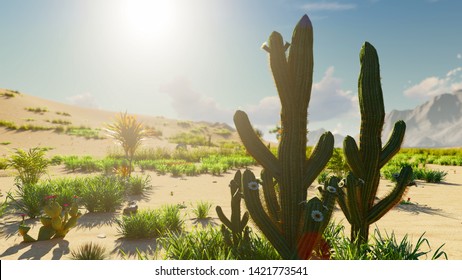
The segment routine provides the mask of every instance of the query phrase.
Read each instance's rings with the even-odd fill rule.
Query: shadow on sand
[[[110,252],[113,254],[117,254],[125,258],[138,258],[138,254],[141,254],[141,256],[153,256],[156,254],[157,242],[155,238],[141,239],[130,239],[120,238],[115,241],[115,248]]]
[[[115,220],[118,215],[117,213],[112,212],[110,213],[87,213],[81,216],[78,220],[77,228],[80,229],[85,228],[90,229],[95,227],[98,228],[102,226],[112,226],[115,222]]]
[[[442,209],[438,209],[430,207],[426,205],[422,205],[417,203],[411,203],[407,204],[399,204],[395,206],[395,210],[406,212],[417,215],[421,213],[432,215],[437,215],[448,218],[453,218],[455,217],[451,217],[451,215],[444,213]]]
[[[59,260],[65,255],[69,254],[69,241],[62,239],[52,239],[50,240],[41,241],[26,243],[22,242],[9,248],[4,252],[0,256],[2,258],[12,255],[16,254],[20,251],[24,250],[28,248],[28,250],[21,254],[18,258],[18,260],[24,259],[31,260],[39,260],[49,252],[53,249],[52,254],[52,260]]]

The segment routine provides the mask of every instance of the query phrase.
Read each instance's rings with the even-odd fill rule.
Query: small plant
[[[140,146],[144,136],[145,136],[145,132],[142,123],[138,122],[137,118],[135,116],[131,116],[126,113],[123,114],[121,113],[113,124],[108,125],[107,127],[109,135],[117,141],[121,145],[125,152],[125,156],[129,163],[130,173],[131,174],[132,163],[136,149]]]
[[[18,128],[18,127],[14,122],[5,120],[0,120],[0,127],[4,127],[8,130],[17,130]]]
[[[88,244],[88,242],[79,246],[76,250],[72,250],[71,253],[71,259],[74,260],[103,260],[107,259],[107,257],[106,248],[99,244],[94,243],[90,242]]]
[[[86,185],[82,188],[80,196],[81,202],[86,208],[90,212],[112,212],[119,208],[123,202],[124,194],[124,187],[121,183],[116,177],[96,176],[97,177],[90,178],[86,181]]]
[[[9,162],[9,166],[17,170],[18,174],[16,181],[22,185],[36,184],[42,175],[44,175],[50,163],[45,157],[45,151],[42,149],[37,147],[35,148],[30,148],[27,152],[21,149],[17,149],[15,153],[10,157]]]
[[[19,212],[24,213],[31,218],[35,218],[40,216],[42,212],[43,207],[45,206],[46,202],[45,198],[53,191],[50,185],[45,184],[41,185],[35,185],[27,184],[17,189],[15,197],[12,193],[8,193],[8,198],[11,202],[12,207],[19,211]]]
[[[184,222],[180,215],[180,212],[178,206],[164,206],[159,209],[151,210],[141,210],[134,214],[124,216],[120,219],[116,220],[118,227],[118,232],[126,238],[156,238],[164,235],[168,232],[180,232],[183,228]]]
[[[209,213],[210,209],[212,206],[211,202],[201,201],[196,203],[196,207],[192,210],[197,219],[205,219],[209,218]]]
[[[9,204],[8,199],[8,197],[6,197],[4,201],[4,203],[3,201],[0,205],[0,217],[1,217],[5,214],[6,210],[6,208],[7,208]]]
[[[126,183],[126,187],[128,194],[133,195],[142,195],[146,190],[150,189],[150,186],[151,178],[149,175],[145,177],[139,176],[133,176],[129,177]]]
[[[32,112],[38,114],[43,114],[49,111],[46,107],[25,107],[27,108],[23,108],[27,111]]]

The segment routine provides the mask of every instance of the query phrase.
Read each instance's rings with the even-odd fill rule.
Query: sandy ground
[[[377,223],[371,226],[371,232],[377,227],[381,230],[382,234],[394,232],[400,240],[406,233],[414,244],[423,233],[434,250],[443,244],[449,259],[462,259],[462,240],[459,235],[462,227],[462,205],[459,201],[462,196],[462,167],[453,167],[431,166],[431,168],[445,170],[449,172],[445,183],[435,184],[419,182],[417,187],[410,187],[404,198],[410,198],[415,205],[398,205]],[[23,243],[16,230],[21,218],[16,215],[8,215],[1,220],[1,227],[0,259],[69,259],[71,250],[75,249],[80,245],[90,241],[103,245],[110,254],[111,259],[122,259],[121,251],[125,252],[129,258],[136,258],[136,248],[149,254],[153,254],[156,243],[155,239],[129,240],[120,237],[114,220],[120,217],[120,211],[115,213],[88,213],[82,208],[83,215],[80,219],[76,228],[72,229],[63,240],[55,240],[32,243]],[[152,177],[152,189],[145,198],[133,197],[138,203],[140,209],[153,209],[166,204],[184,204],[188,207],[183,211],[188,229],[203,225],[195,220],[191,208],[200,200],[212,202],[213,206],[211,210],[209,223],[220,223],[214,210],[216,205],[220,205],[229,216],[230,209],[230,197],[228,185],[233,176],[234,170],[222,176],[216,176],[204,175],[193,177],[174,178],[169,176],[158,176],[153,173],[149,173]],[[12,187],[13,177],[1,177],[0,182],[0,188],[3,194]],[[30,232],[31,236],[36,236],[40,225],[39,220],[28,220],[33,227]],[[344,224],[348,230],[348,225],[341,211],[336,211],[333,219]],[[381,195],[391,190],[391,183],[382,180],[381,189]],[[58,167],[51,176],[58,176],[64,173]],[[259,172],[259,168],[255,166],[254,171]]]

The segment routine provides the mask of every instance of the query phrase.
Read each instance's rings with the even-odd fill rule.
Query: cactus
[[[397,180],[396,186],[381,202],[375,203],[380,177],[380,170],[399,150],[404,137],[406,126],[403,120],[395,123],[393,131],[386,145],[382,148],[381,135],[385,114],[382,91],[381,87],[378,55],[375,49],[370,43],[366,42],[363,46],[360,53],[360,60],[361,66],[358,84],[358,90],[361,115],[361,123],[359,149],[353,137],[348,136],[344,139],[343,148],[346,160],[351,172],[344,181],[344,188],[347,192],[340,191],[338,197],[339,204],[351,226],[351,241],[358,240],[359,246],[368,242],[369,226],[385,215],[393,206],[399,202],[412,176],[412,169],[408,167],[403,167]]]
[[[249,214],[246,210],[241,219],[241,211],[240,206],[242,195],[242,175],[240,171],[237,171],[234,177],[231,181],[229,185],[231,193],[231,219],[229,219],[225,216],[221,207],[217,205],[216,210],[217,214],[222,223],[222,231],[227,240],[227,242],[234,246],[238,246],[243,239],[248,239],[249,234],[249,230],[247,226],[249,219]]]
[[[269,53],[270,65],[278,92],[282,107],[281,112],[281,122],[282,132],[278,149],[278,157],[273,155],[256,134],[246,114],[241,111],[237,111],[234,116],[234,121],[240,137],[247,150],[265,170],[264,179],[262,183],[266,208],[262,204],[259,194],[259,184],[252,172],[246,170],[243,175],[244,197],[247,208],[253,220],[284,259],[292,259],[309,258],[314,247],[319,241],[325,226],[325,222],[329,220],[332,209],[323,205],[325,199],[314,198],[307,202],[307,189],[323,169],[331,156],[333,151],[333,135],[327,131],[320,139],[309,158],[306,157],[308,104],[310,100],[313,70],[313,32],[310,20],[306,14],[298,23],[294,30],[291,44],[284,43],[282,36],[274,31],[270,36],[267,44],[262,47]],[[274,189],[276,184],[271,182],[278,182],[278,192]],[[322,223],[316,215],[320,213],[322,217]],[[289,55],[285,55],[290,46]]]
[[[59,204],[59,203],[53,200],[48,203],[44,208],[45,215],[40,218],[42,225],[39,231],[37,240],[34,239],[27,234],[30,229],[31,228],[24,225],[24,221],[20,224],[19,229],[20,234],[22,235],[25,242],[30,242],[48,240],[52,238],[63,238],[68,233],[71,228],[75,227],[77,221],[81,214],[78,210],[78,205],[74,201],[70,208],[65,207],[63,214],[63,208]],[[54,198],[54,196],[51,196],[46,199]]]

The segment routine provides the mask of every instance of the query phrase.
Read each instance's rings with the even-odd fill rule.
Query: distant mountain
[[[462,147],[462,89],[452,94],[448,93],[436,96],[427,102],[419,106],[412,110],[405,110],[401,111],[395,110],[391,111],[386,117],[383,133],[383,141],[387,140],[395,122],[399,120],[405,120],[407,127],[403,146],[410,147]]]
[[[310,131],[308,133],[308,146],[315,146],[318,142],[323,133],[327,132],[326,131],[326,130],[321,128],[321,129]],[[343,145],[343,140],[345,137],[345,136],[338,134],[333,134],[334,136],[334,146],[337,147],[342,147]]]

